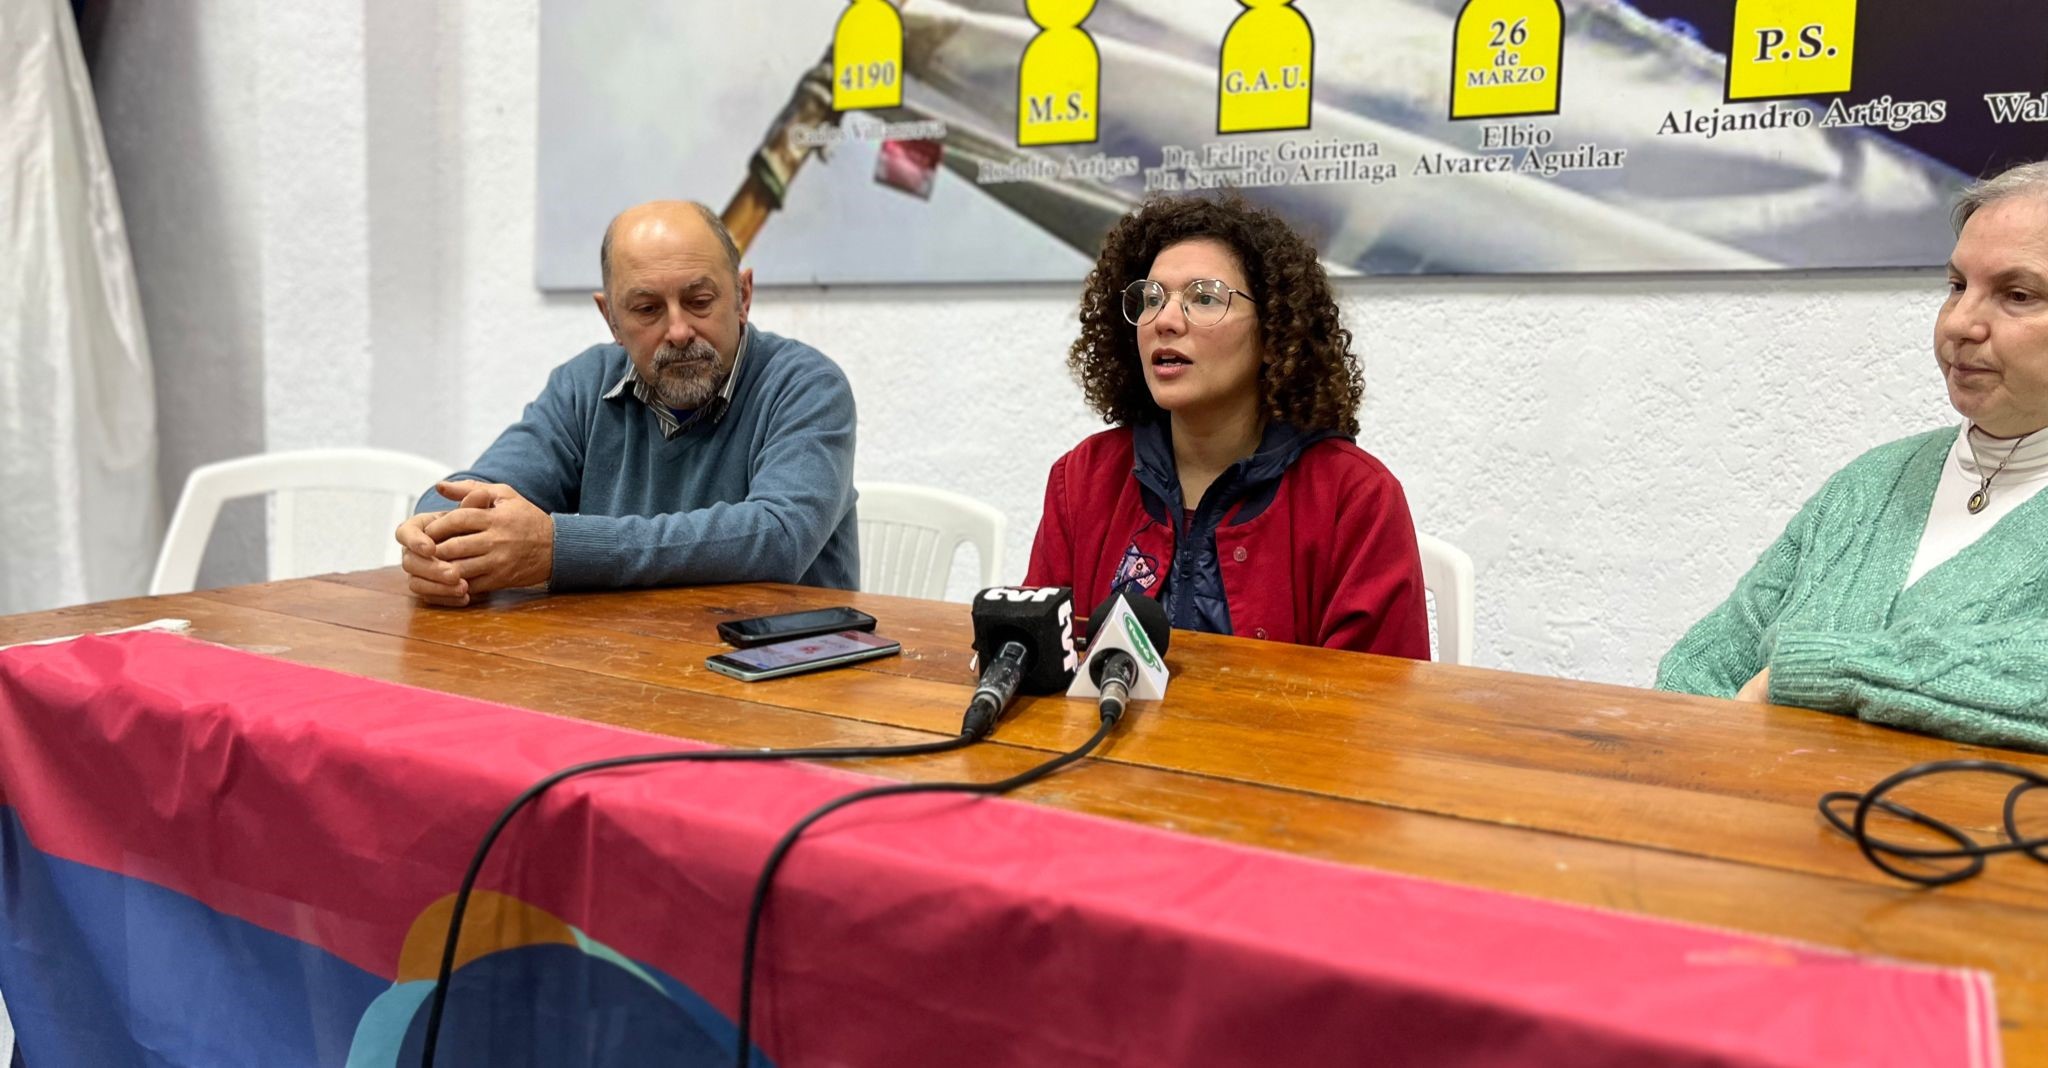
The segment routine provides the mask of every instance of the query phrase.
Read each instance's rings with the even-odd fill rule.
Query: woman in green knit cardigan
[[[1813,708],[1972,742],[2048,750],[2048,492],[2048,364],[2048,162],[2015,168],[1966,192],[1955,210],[1959,236],[1949,266],[1949,295],[1936,320],[1935,353],[1952,404],[1966,423],[1879,446],[1830,478],[1719,607],[1694,626],[1660,663],[1658,688]]]

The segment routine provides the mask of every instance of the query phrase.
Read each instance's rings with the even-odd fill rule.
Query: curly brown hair
[[[1331,429],[1352,437],[1358,433],[1357,411],[1364,391],[1363,372],[1351,350],[1352,334],[1341,326],[1334,292],[1313,248],[1274,212],[1251,205],[1234,193],[1222,196],[1154,196],[1125,216],[1106,234],[1099,257],[1084,286],[1079,309],[1081,332],[1070,348],[1067,361],[1090,406],[1110,424],[1129,425],[1153,422],[1165,414],[1152,399],[1139,360],[1136,331],[1122,316],[1122,292],[1132,281],[1145,277],[1160,251],[1191,239],[1214,238],[1230,248],[1245,272],[1259,316],[1259,338],[1265,354],[1258,381],[1262,415],[1306,429]]]

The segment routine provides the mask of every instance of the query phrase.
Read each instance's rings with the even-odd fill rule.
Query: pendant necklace
[[[1976,492],[1972,494],[1967,503],[1968,512],[1973,515],[1981,513],[1988,504],[1988,490],[1993,480],[2004,468],[2027,438],[2031,436],[2031,432],[2016,440],[2008,454],[1990,474],[1981,476],[1981,483]],[[1980,473],[1985,467],[1978,456],[1974,440],[1975,427],[1971,427],[1966,433],[1965,439],[1970,449],[1973,462]]]

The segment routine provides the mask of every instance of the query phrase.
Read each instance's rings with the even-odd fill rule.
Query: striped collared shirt
[[[743,326],[742,335],[732,366],[718,392],[702,405],[679,418],[673,410],[662,404],[645,382],[638,377],[637,369],[629,358],[624,376],[602,397],[606,400],[618,399],[630,388],[633,395],[654,413],[660,425],[665,440],[670,440],[690,427],[707,419],[714,424],[721,420],[730,407],[751,337],[751,328]]]

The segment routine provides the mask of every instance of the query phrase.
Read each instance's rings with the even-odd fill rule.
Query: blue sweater
[[[617,344],[598,344],[553,370],[542,392],[469,469],[449,477],[507,484],[555,519],[551,589],[566,590],[773,580],[853,590],[859,580],[853,472],[856,408],[846,377],[833,362],[808,345],[750,327],[730,406],[716,419],[702,418],[667,440],[654,412],[628,388],[607,399],[631,366],[627,352]],[[415,510],[444,510],[455,506],[430,488]]]

